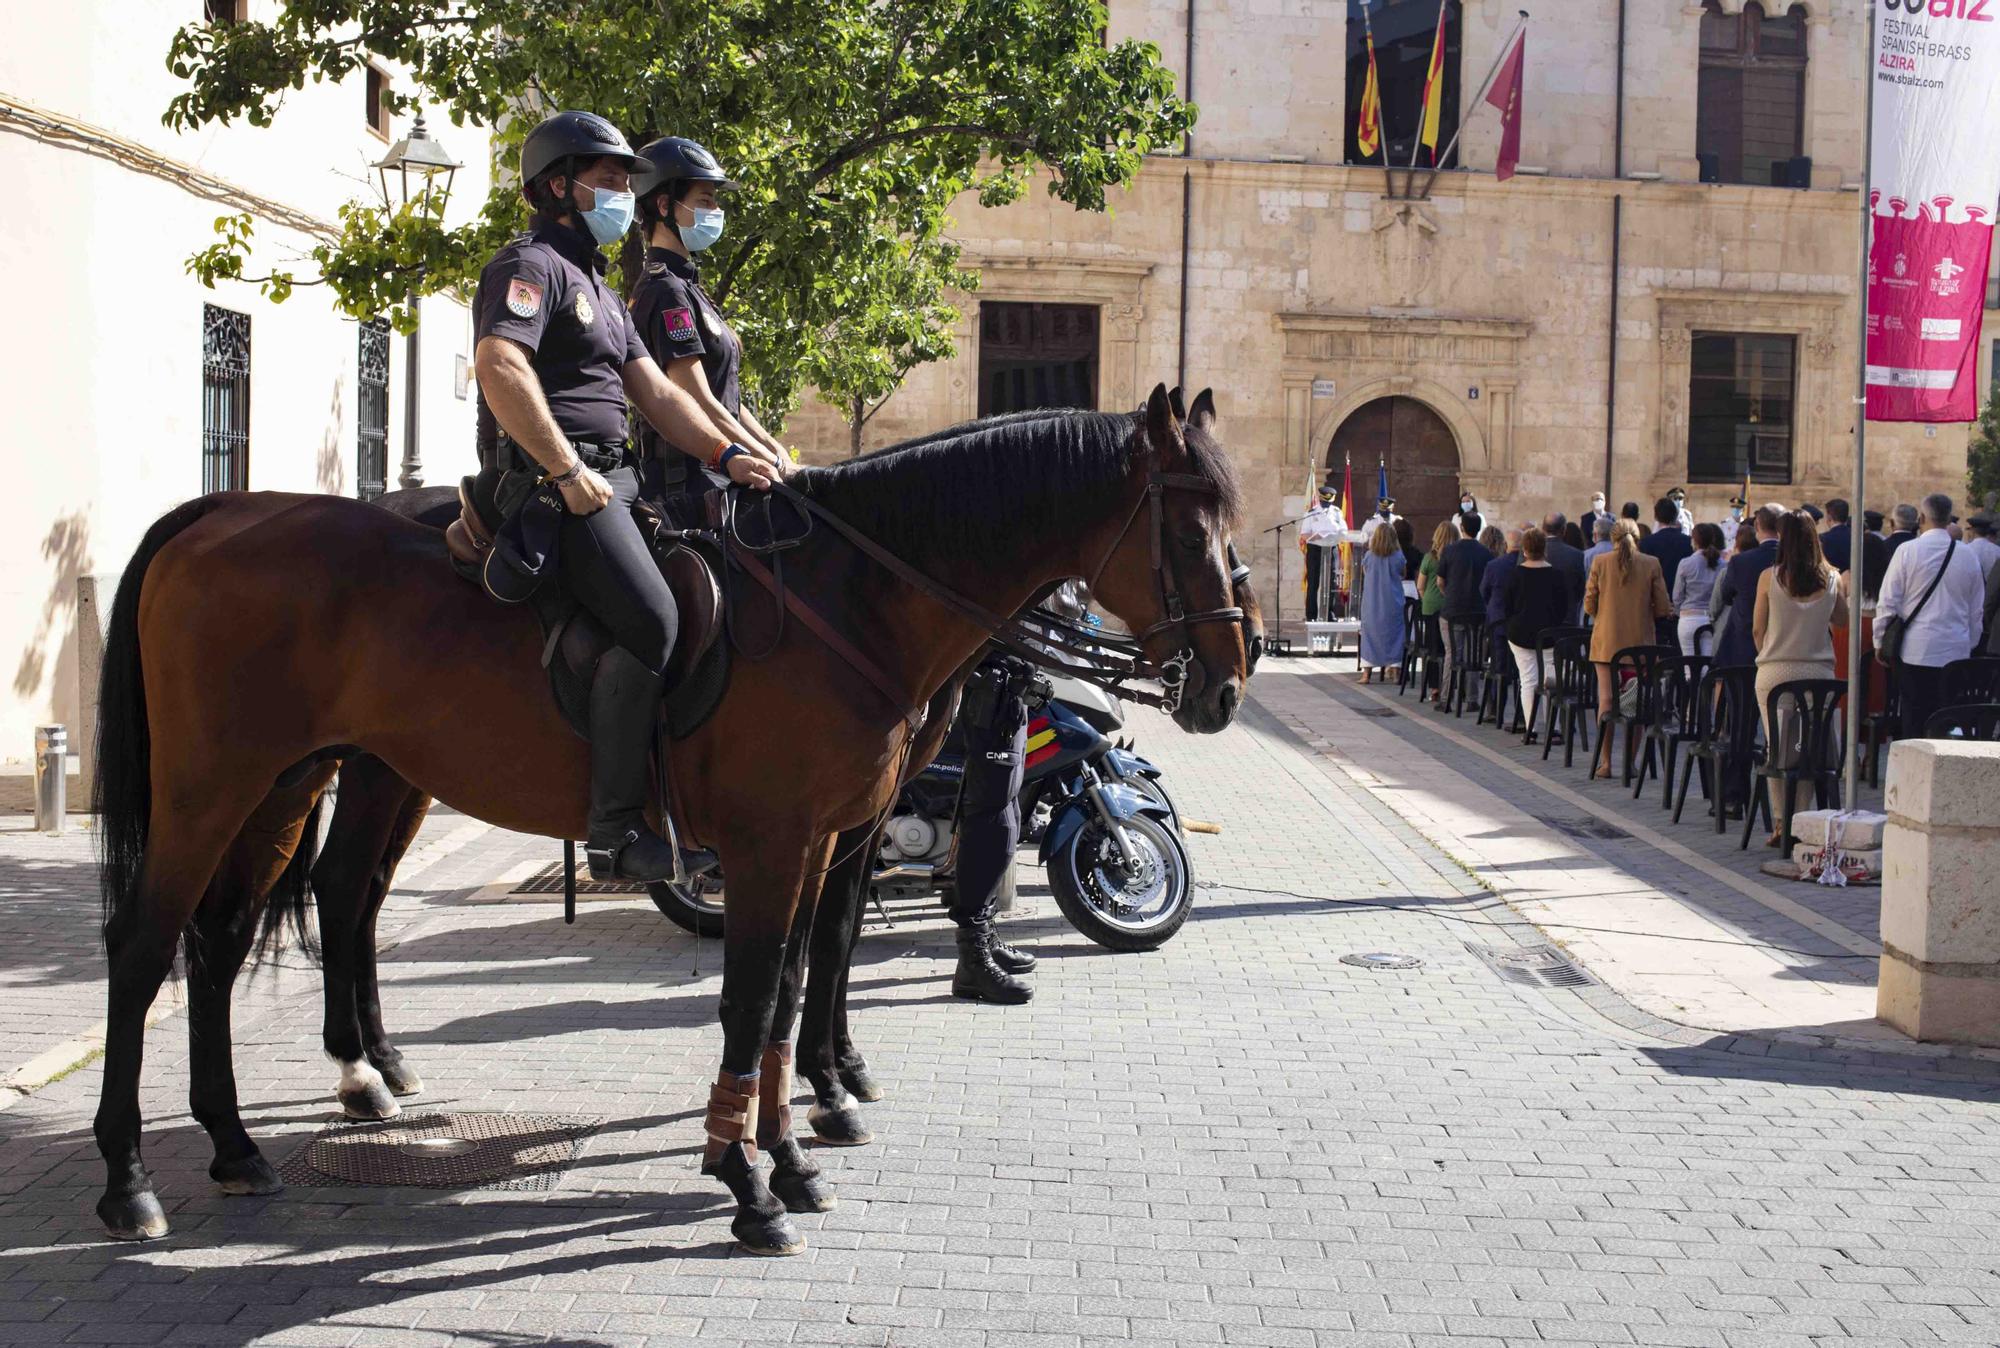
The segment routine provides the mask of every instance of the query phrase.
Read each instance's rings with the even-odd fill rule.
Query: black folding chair
[[[1678,756],[1682,747],[1700,738],[1697,694],[1712,662],[1709,655],[1682,655],[1672,662],[1663,662],[1664,692],[1668,700],[1668,715],[1649,732],[1649,740],[1656,741],[1660,758],[1663,789],[1661,809],[1672,808]]]
[[[1587,637],[1577,636],[1560,639],[1554,646],[1554,692],[1547,701],[1548,718],[1543,757],[1546,762],[1553,745],[1556,728],[1560,725],[1565,754],[1565,768],[1573,766],[1573,751],[1578,735],[1587,734],[1590,719],[1596,713],[1596,693],[1595,672],[1588,658]]]
[[[1487,653],[1484,618],[1457,618],[1446,621],[1447,638],[1451,643],[1451,672],[1449,686],[1444,689],[1439,710],[1449,707],[1455,717],[1461,718],[1473,678],[1484,675]]]
[[[1400,696],[1405,692],[1417,675],[1422,655],[1423,626],[1419,600],[1406,598],[1404,608],[1404,652],[1400,670],[1398,692]]]
[[[1609,711],[1600,710],[1590,765],[1590,780],[1596,778],[1598,761],[1621,724],[1625,729],[1621,785],[1632,785],[1636,751],[1645,728],[1659,721],[1661,710],[1660,684],[1662,660],[1678,658],[1674,646],[1640,645],[1619,649],[1611,663],[1613,697]],[[1632,710],[1625,710],[1623,693],[1628,684],[1621,676],[1628,670],[1631,674],[1630,684],[1637,687]],[[1647,743],[1647,760],[1651,761],[1652,745]],[[1641,790],[1645,779],[1641,774]]]
[[[1532,737],[1541,718],[1544,705],[1554,707],[1555,649],[1557,643],[1566,638],[1584,638],[1588,629],[1578,625],[1545,628],[1538,635],[1534,646],[1537,675],[1537,685],[1533,700],[1526,712],[1526,734]]]
[[[1793,840],[1791,829],[1799,786],[1810,782],[1818,808],[1837,808],[1840,804],[1840,705],[1847,689],[1844,680],[1809,679],[1783,682],[1772,689],[1767,702],[1765,745],[1754,769],[1751,799],[1746,803],[1744,829],[1739,847],[1746,850],[1760,809],[1767,828],[1772,824],[1771,783],[1783,782],[1785,791],[1779,842],[1781,853],[1789,858]]]
[[[1942,678],[1941,706],[1946,707],[1967,706],[2000,702],[2000,657],[1975,656],[1953,661],[1945,666]]]
[[[1514,696],[1517,730],[1521,713],[1519,694],[1519,673],[1504,634],[1504,624],[1490,624],[1486,628],[1487,666],[1481,685],[1476,724],[1484,724],[1490,706],[1494,726],[1499,729],[1504,723],[1510,689]]]
[[[1699,770],[1718,834],[1726,832],[1725,790],[1734,765],[1749,758],[1757,727],[1754,684],[1754,667],[1745,665],[1711,667],[1703,676],[1694,695],[1694,730],[1682,762],[1673,815],[1674,823],[1680,823],[1691,781]]]
[[[1861,727],[1861,751],[1865,755],[1870,786],[1881,786],[1880,770],[1886,745],[1900,736],[1901,715],[1899,682],[1895,667],[1879,665],[1872,655],[1864,655],[1861,683],[1864,709]],[[1878,672],[1886,668],[1886,693],[1882,712],[1870,712],[1865,710],[1872,702],[1872,683]]]
[[[1983,703],[1945,707],[1932,714],[1925,724],[1925,738],[1950,738],[1987,742],[2000,741],[2000,703]]]

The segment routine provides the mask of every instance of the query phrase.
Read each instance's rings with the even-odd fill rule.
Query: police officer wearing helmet
[[[578,603],[604,624],[618,644],[600,661],[590,699],[591,777],[587,856],[592,877],[658,881],[674,875],[674,849],[644,821],[648,760],[665,668],[677,637],[677,607],[630,512],[639,487],[627,436],[627,398],[666,442],[694,453],[736,482],[767,489],[775,474],[769,462],[738,445],[682,388],[668,380],[644,348],[619,297],[605,284],[603,247],[624,235],[635,208],[628,175],[650,167],[611,124],[590,112],[555,113],[530,132],[521,149],[520,181],[535,215],[532,230],[503,246],[482,272],[474,304],[480,459],[501,469],[539,470],[561,493],[560,551],[563,582]]]
[[[741,403],[742,344],[700,283],[696,256],[722,237],[725,216],[717,194],[735,188],[711,152],[686,137],[666,136],[646,144],[639,153],[651,166],[632,178],[640,222],[648,246],[644,271],[633,292],[630,312],[641,341],[671,380],[691,396],[728,437],[773,465],[781,475],[790,469],[790,454]],[[678,491],[690,475],[685,457],[661,452],[649,433],[646,445],[664,460],[668,491]]]

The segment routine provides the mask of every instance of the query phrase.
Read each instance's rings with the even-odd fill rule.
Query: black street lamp
[[[419,204],[423,212],[441,218],[460,164],[452,159],[441,144],[430,135],[420,112],[406,137],[391,148],[387,155],[376,164],[384,206]],[[398,485],[405,489],[423,486],[419,430],[420,319],[421,289],[425,273],[419,268],[416,291],[410,302],[413,324],[406,340],[405,443]],[[398,174],[399,202],[391,200],[389,172]]]

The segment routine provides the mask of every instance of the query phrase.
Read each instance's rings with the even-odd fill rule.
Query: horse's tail
[[[145,534],[119,580],[106,633],[100,679],[93,809],[98,818],[98,849],[103,916],[107,927],[134,899],[148,836],[150,817],[150,734],[138,629],[140,596],[149,564],[166,544],[221,503],[220,496],[204,496],[180,505],[157,520]]]
[[[325,792],[318,793],[301,828],[299,839],[285,870],[273,885],[263,916],[254,956],[259,962],[287,946],[287,932],[292,946],[316,963],[320,957],[319,941],[308,918],[314,903],[310,875],[317,860]]]

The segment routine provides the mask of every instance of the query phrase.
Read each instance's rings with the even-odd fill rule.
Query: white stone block
[[[1841,821],[1839,843],[1844,849],[1882,849],[1887,820],[1886,815],[1870,811],[1853,811],[1845,814]],[[1798,841],[1818,847],[1827,844],[1829,822],[1843,811],[1814,809],[1794,815],[1792,833]]]

